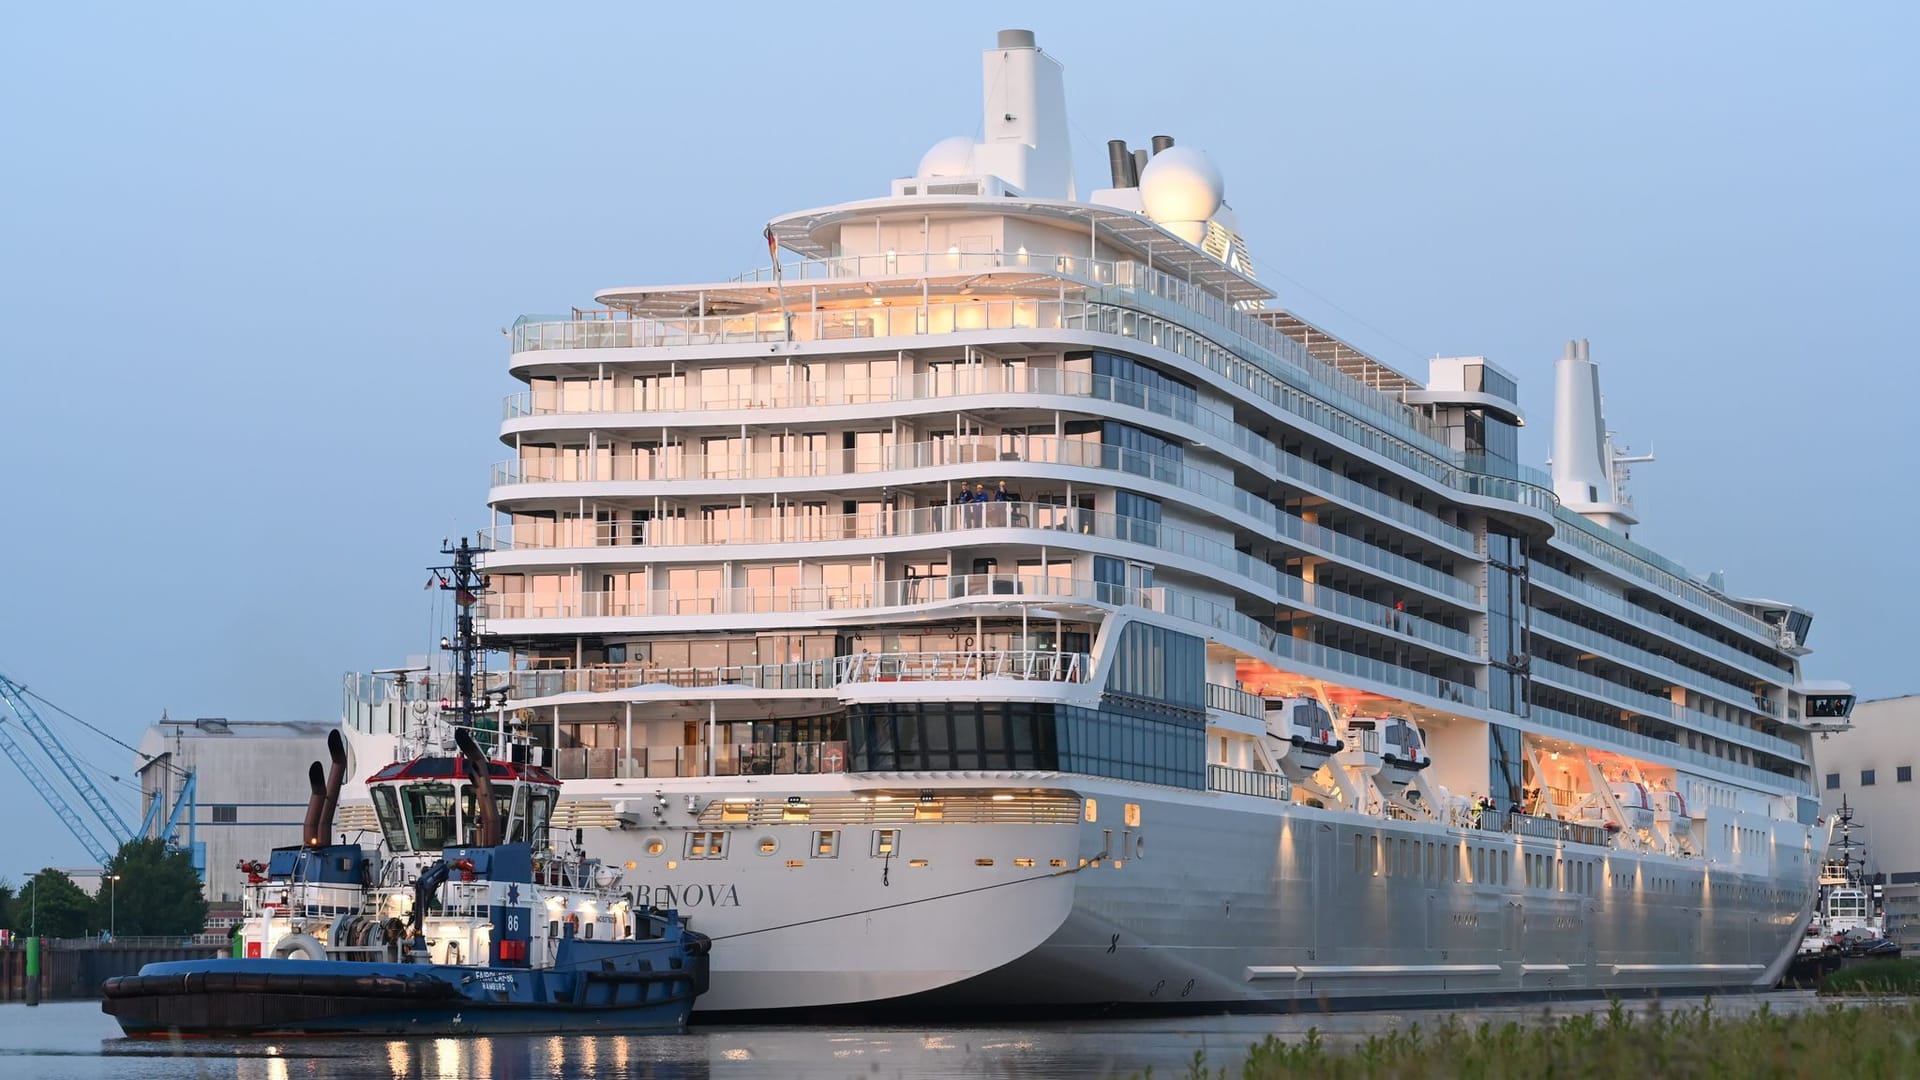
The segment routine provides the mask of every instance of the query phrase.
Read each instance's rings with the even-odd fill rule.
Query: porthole
[[[1134,857],[1139,858],[1144,856],[1145,844],[1143,835],[1135,838],[1134,849]]]
[[[764,856],[770,856],[777,852],[779,845],[777,839],[771,835],[761,837],[757,844],[757,851]]]
[[[664,853],[666,845],[661,837],[649,837],[644,846],[644,853],[649,857],[657,857]]]

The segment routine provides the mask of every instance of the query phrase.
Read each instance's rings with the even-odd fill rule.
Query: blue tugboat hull
[[[676,948],[627,942],[623,955],[583,968],[516,969],[420,964],[241,959],[149,964],[137,975],[107,981],[103,1006],[129,1036],[234,1036],[318,1034],[418,1035],[590,1032],[674,1033],[684,1031],[694,998],[704,980],[705,956],[684,967]]]

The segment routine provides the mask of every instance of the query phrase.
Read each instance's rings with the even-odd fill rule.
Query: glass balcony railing
[[[1282,775],[1235,768],[1217,764],[1208,764],[1208,788],[1213,791],[1254,796],[1283,801],[1291,799],[1291,786],[1288,780]]]
[[[1772,646],[1778,642],[1779,633],[1765,622],[1739,609],[1691,581],[1680,565],[1561,507],[1555,514],[1555,538],[1632,575],[1669,596]]]
[[[1199,626],[1238,636],[1279,657],[1341,675],[1364,679],[1418,693],[1438,701],[1483,708],[1488,704],[1485,690],[1446,680],[1390,662],[1350,653],[1280,633],[1234,609],[1207,599],[1169,590],[1164,593],[1165,613]]]
[[[1163,607],[1160,589],[1142,589],[1043,574],[978,574],[915,578],[840,586],[781,586],[729,588],[693,595],[662,591],[564,593],[556,595],[515,593],[482,595],[479,609],[488,620],[643,617],[890,609],[984,598],[1002,602],[1015,597],[1049,602],[1076,601],[1104,607],[1131,606],[1157,611]]]
[[[1714,756],[1677,743],[1629,731],[1615,726],[1536,706],[1531,706],[1527,720],[1566,733],[1585,743],[1635,754],[1653,755],[1698,768],[1707,775],[1726,774],[1771,786],[1785,793],[1804,794],[1808,789],[1807,782],[1794,776]]]
[[[532,458],[496,463],[492,477],[493,487],[540,483],[766,479],[849,475],[957,465],[996,465],[1001,462],[1034,462],[1108,471],[1168,485],[1166,496],[1176,501],[1198,495],[1219,508],[1221,518],[1241,517],[1240,527],[1393,577],[1469,606],[1479,605],[1475,588],[1456,577],[1342,533],[1303,521],[1228,481],[1158,455],[1068,437],[1031,435],[1008,441],[983,438],[953,439],[866,449],[784,453],[694,454],[673,449],[619,455],[586,453],[560,458]],[[1108,482],[1138,488],[1138,480],[1115,479]]]
[[[964,681],[1001,679],[1077,683],[1085,681],[1092,672],[1087,654],[1034,650],[1003,650],[999,651],[866,653],[835,658],[836,681],[840,684],[928,681]]]
[[[545,547],[614,546],[623,538],[641,543],[621,546],[630,556],[636,547],[688,546],[705,547],[909,536],[937,537],[950,544],[954,533],[990,529],[1063,531],[1131,544],[1195,560],[1212,571],[1225,571],[1252,583],[1241,587],[1266,601],[1338,617],[1474,657],[1476,645],[1468,634],[1404,610],[1303,581],[1215,539],[1175,527],[1108,513],[1038,503],[995,502],[817,517],[731,517],[713,520],[654,519],[633,533],[631,524],[606,522],[539,523],[481,532],[481,541],[497,550]],[[587,594],[568,601],[557,597],[493,596],[486,599],[492,618],[558,618],[613,615],[692,614],[896,606],[902,584],[924,590],[928,580],[964,581],[959,577],[891,582],[840,590],[837,601],[796,586],[773,590],[726,589],[710,595],[667,597],[666,593]],[[1011,592],[1031,592],[1050,579],[1005,575],[996,586]],[[1051,538],[1039,535],[1031,542],[1045,545]]]
[[[1764,751],[1797,762],[1805,762],[1805,752],[1795,744],[1680,705],[1667,698],[1633,689],[1600,677],[1536,658],[1529,669],[1535,678],[1652,717],[1668,720],[1680,726]]]
[[[1044,369],[996,370],[959,366],[949,371],[929,372],[898,378],[640,389],[592,383],[575,390],[524,391],[505,400],[506,417],[576,415],[599,418],[610,413],[809,409],[876,402],[938,402],[941,408],[954,408],[953,398],[1012,394],[1081,397],[1138,408],[1193,428],[1229,456],[1233,450],[1245,456],[1242,463],[1290,479],[1313,492],[1385,518],[1466,552],[1475,550],[1472,534],[1408,503],[1299,458],[1238,423],[1231,414],[1208,408],[1193,400],[1133,382],[1079,372]]]
[[[1712,638],[1606,591],[1550,567],[1537,563],[1529,568],[1529,578],[1575,600],[1725,661],[1767,682],[1784,683],[1791,678],[1790,674],[1732,646]]]
[[[1528,614],[1534,631],[1554,637],[1567,644],[1596,651],[1627,666],[1668,676],[1680,684],[1739,708],[1777,716],[1778,707],[1776,702],[1755,692],[1752,686],[1744,686],[1723,680],[1548,613],[1536,610]]]
[[[546,321],[524,318],[513,328],[514,352],[556,348],[630,347],[741,342],[810,340],[1049,327],[1119,334],[1175,351],[1287,411],[1467,493],[1511,502],[1554,517],[1563,539],[1761,638],[1772,638],[1771,628],[1701,588],[1675,563],[1558,507],[1547,475],[1531,468],[1517,470],[1517,477],[1491,475],[1448,447],[1429,419],[1391,395],[1364,385],[1311,356],[1297,341],[1189,282],[1137,264],[1068,258],[1037,257],[1021,253],[946,253],[918,253],[923,262],[946,258],[958,269],[970,259],[981,267],[1018,266],[1097,286],[1087,293],[1095,300],[990,300],[978,297],[963,303],[814,311],[789,315],[773,312],[658,320],[597,318]],[[884,256],[865,256],[850,265],[824,265],[799,271],[835,277],[858,276],[877,267],[886,275]]]
[[[1056,329],[1113,335],[1147,343],[1183,356],[1298,418],[1469,494],[1515,502],[1547,515],[1558,502],[1530,471],[1523,480],[1472,472],[1464,456],[1404,424],[1400,425],[1415,441],[1390,432],[1395,422],[1356,397],[1375,394],[1403,411],[1404,406],[1327,368],[1324,374],[1283,362],[1280,369],[1306,376],[1299,387],[1272,373],[1272,363],[1255,363],[1184,325],[1136,308],[1074,300],[976,299],[972,301],[785,313],[773,312],[667,319],[566,319],[550,321],[524,317],[511,330],[515,354],[556,349],[647,348],[796,341],[800,342],[1026,329]],[[1315,397],[1315,390],[1353,403],[1353,412]],[[1248,337],[1243,346],[1261,352],[1269,362],[1278,358]],[[1296,343],[1268,327],[1283,342],[1306,355]],[[1323,377],[1348,381],[1350,387],[1322,383]],[[1307,363],[1325,368],[1309,356]]]
[[[1265,702],[1263,698],[1235,687],[1222,684],[1209,683],[1205,686],[1207,707],[1257,719],[1265,719]]]

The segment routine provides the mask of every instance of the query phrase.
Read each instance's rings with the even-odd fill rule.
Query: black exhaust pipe
[[[338,729],[329,732],[328,748],[332,763],[326,779],[325,796],[317,824],[318,843],[325,844],[331,835],[340,795],[347,771],[347,759],[345,741]]]
[[[1124,140],[1114,139],[1107,143],[1113,188],[1138,187],[1138,181],[1133,157]]]
[[[308,847],[317,847],[323,842],[324,835],[319,828],[320,817],[324,806],[326,793],[323,766],[316,761],[310,764],[309,774],[310,790],[310,799],[303,823],[303,844]]]
[[[465,763],[466,769],[473,784],[479,819],[477,846],[492,847],[500,844],[502,837],[501,827],[493,794],[489,762],[476,743],[468,728],[455,728],[455,741]]]
[[[1152,137],[1151,144],[1153,154],[1156,155],[1174,145],[1174,137],[1165,135],[1157,135]]]

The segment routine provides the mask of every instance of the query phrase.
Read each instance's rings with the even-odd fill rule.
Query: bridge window
[[[441,850],[455,839],[455,794],[452,785],[436,783],[414,783],[403,787],[401,798],[413,849],[425,851]]]

